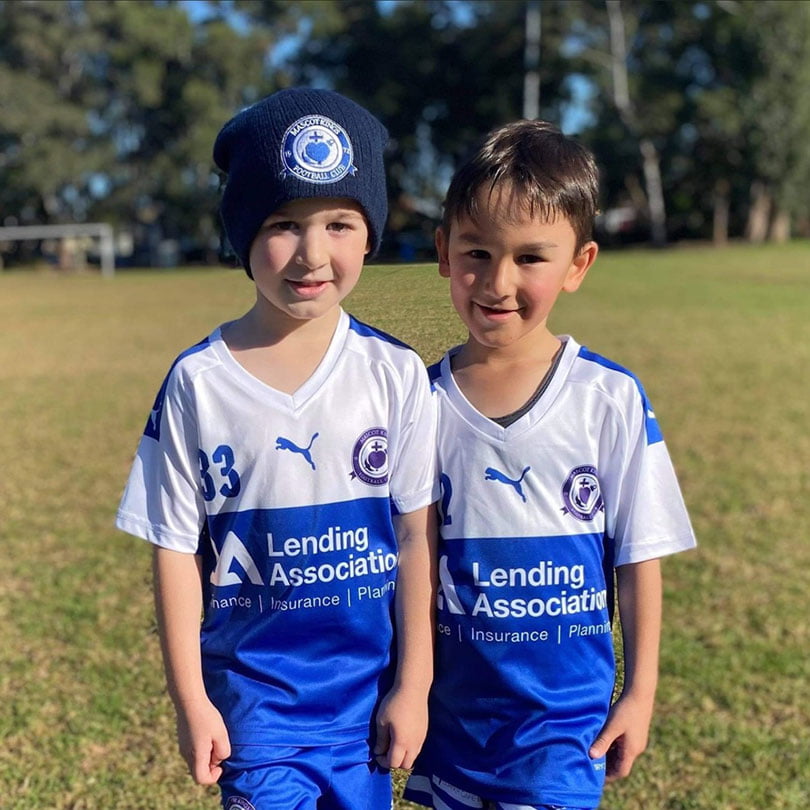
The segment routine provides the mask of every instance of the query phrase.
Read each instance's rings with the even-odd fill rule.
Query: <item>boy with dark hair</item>
[[[387,210],[383,155],[388,133],[372,114],[337,93],[297,88],[276,93],[238,114],[222,128],[213,150],[216,163],[228,176],[221,207],[226,234],[257,289],[253,308],[179,356],[156,397],[118,513],[117,527],[153,543],[157,614],[169,689],[177,712],[180,749],[196,782],[220,785],[225,810],[388,810],[391,802],[389,767],[410,767],[425,735],[427,694],[432,671],[432,564],[430,505],[435,499],[434,469],[423,448],[435,442],[435,413],[427,375],[415,351],[346,315],[340,304],[359,280],[365,256],[379,246]]]
[[[598,174],[591,153],[546,122],[522,121],[495,130],[452,178],[436,239],[440,274],[449,279],[452,302],[468,329],[468,340],[430,370],[439,405],[438,457],[441,482],[437,656],[428,736],[406,788],[405,798],[436,808],[519,810],[553,807],[596,809],[606,779],[625,776],[646,744],[656,686],[662,598],[659,557],[693,547],[695,540],[657,420],[638,380],[626,370],[548,328],[547,322],[559,293],[576,291],[598,254],[591,227],[597,210]],[[623,636],[625,677],[621,694],[611,708],[615,664],[611,627],[615,575]]]

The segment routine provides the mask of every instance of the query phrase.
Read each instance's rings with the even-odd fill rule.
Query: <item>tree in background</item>
[[[386,124],[393,138],[388,162],[391,209],[389,233],[415,237],[427,250],[451,170],[476,139],[491,128],[523,115],[527,1],[406,0],[383,4],[370,0],[212,0],[191,5],[176,2],[92,0],[0,2],[0,225],[103,220],[134,231],[152,252],[168,241],[185,249],[187,242],[210,254],[220,235],[216,208],[220,182],[211,160],[211,146],[220,125],[238,109],[273,90],[301,82],[335,88],[371,108]],[[810,226],[806,189],[810,178],[810,3],[787,0],[567,0],[542,0],[539,41],[539,116],[570,128],[573,119],[602,166],[603,208],[638,211],[653,242],[671,239],[786,238],[792,228],[806,234]]]
[[[769,238],[783,242],[790,235],[792,222],[807,218],[810,207],[808,192],[810,185],[810,27],[810,4],[780,1],[767,3],[745,2],[732,8],[733,13],[748,17],[754,35],[758,59],[750,94],[742,99],[746,125],[753,148],[752,201],[747,234],[754,242]]]
[[[150,232],[176,241],[191,236],[201,245],[216,245],[219,233],[216,211],[219,184],[212,164],[211,149],[216,133],[227,118],[274,87],[265,69],[266,52],[272,41],[267,31],[238,32],[218,15],[194,23],[179,5],[164,7],[150,3],[87,2],[85,6],[91,28],[102,32],[104,48],[92,55],[104,103],[98,109],[101,134],[115,144],[116,159],[103,178],[106,188],[97,210],[109,220],[127,212],[145,226],[160,223]]]
[[[147,244],[190,237],[200,245],[215,246],[220,233],[216,217],[218,182],[211,159],[211,147],[218,128],[232,113],[274,88],[266,67],[266,56],[273,39],[269,29],[238,31],[219,14],[194,23],[180,5],[102,1],[54,3],[37,0],[26,3],[0,2],[0,100],[4,113],[0,121],[0,223],[10,220],[20,224],[104,219],[119,227],[141,229]]]
[[[95,137],[88,112],[94,102],[93,79],[88,73],[86,54],[100,47],[100,39],[85,25],[81,8],[67,3],[22,3],[2,2],[0,6],[0,186],[0,221],[8,219],[22,223],[81,220],[87,213],[90,203],[86,182],[79,181],[97,166],[110,162],[113,155],[109,145]]]
[[[693,3],[690,26],[681,18],[681,56],[676,63],[684,74],[684,106],[680,114],[667,185],[689,233],[711,236],[715,244],[725,244],[730,234],[743,235],[751,241],[787,238],[791,222],[806,226],[808,210],[806,190],[810,178],[810,156],[805,146],[810,136],[810,11],[808,3],[724,0],[714,3]]]
[[[328,85],[369,107],[385,122],[392,139],[387,160],[391,209],[389,232],[423,230],[423,243],[432,245],[432,234],[451,173],[459,158],[490,128],[520,117],[523,103],[524,39],[526,3],[513,1],[464,3],[430,0],[382,6],[370,0],[322,0],[305,4],[309,15],[301,20],[301,48],[290,59],[289,68],[300,83]],[[545,0],[540,95],[540,115],[558,122],[570,97],[562,45],[568,25],[567,3]],[[271,20],[262,4],[247,4],[255,24],[268,24]]]
[[[786,235],[790,220],[807,223],[808,152],[805,145],[810,139],[810,66],[810,4],[788,0],[718,0],[714,2],[655,3],[638,0],[588,0],[575,30],[577,46],[574,54],[600,91],[593,100],[596,123],[582,134],[595,150],[603,169],[607,207],[627,204],[649,215],[652,241],[660,241],[662,206],[666,211],[666,228],[677,238],[712,238],[718,245],[727,241],[730,233],[756,241]],[[615,44],[611,50],[609,19],[612,13],[614,29],[624,24],[627,89],[616,98],[616,77],[623,79]],[[655,203],[657,188],[654,165],[657,160],[664,203]]]
[[[681,62],[696,28],[690,3],[651,3],[640,0],[588,0],[578,4],[582,14],[573,27],[573,60],[598,88],[591,101],[595,120],[581,135],[595,151],[603,176],[604,207],[608,209],[632,209],[646,228],[649,240],[659,246],[665,244],[672,232],[680,237],[679,228],[672,221],[672,210],[679,208],[672,198],[671,179],[681,123],[685,115],[689,75]]]

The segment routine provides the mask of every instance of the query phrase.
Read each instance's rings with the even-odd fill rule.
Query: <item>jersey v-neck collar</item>
[[[255,397],[270,401],[277,407],[283,407],[291,411],[296,411],[305,406],[310,399],[316,394],[330,377],[341,355],[350,328],[350,316],[341,308],[338,322],[325,354],[311,376],[292,395],[281,391],[260,380],[244,368],[234,357],[228,348],[222,335],[222,329],[226,324],[216,328],[210,336],[209,340],[218,358],[224,367],[238,383]]]
[[[531,429],[542,419],[556,399],[564,385],[579,351],[579,344],[569,336],[563,335],[559,337],[564,343],[558,363],[537,401],[518,419],[505,428],[479,411],[470,403],[457,384],[452,372],[452,358],[461,350],[461,346],[455,347],[446,353],[441,362],[441,377],[446,383],[446,390],[450,403],[473,429],[491,438],[501,441],[514,438]]]

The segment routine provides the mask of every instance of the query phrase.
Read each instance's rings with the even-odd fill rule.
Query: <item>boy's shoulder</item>
[[[577,344],[572,338],[567,338],[574,350],[568,379],[573,383],[581,382],[590,384],[609,393],[634,397],[638,394],[646,401],[646,395],[643,385],[637,375],[625,366],[608,358],[601,354],[593,351],[586,346]]]
[[[221,363],[212,350],[213,341],[219,333],[219,327],[214,332],[183,351],[175,358],[164,378],[155,398],[150,417],[144,431],[144,436],[159,440],[161,432],[161,416],[167,397],[173,397],[191,389],[198,374]]]
[[[361,321],[353,315],[349,315],[349,330],[359,337],[375,339],[380,341],[385,344],[405,350],[414,351],[409,345],[386,332],[378,328]]]
[[[359,352],[369,361],[378,361],[393,365],[399,368],[418,368],[423,374],[425,366],[415,349],[399,339],[380,329],[349,315],[348,320],[348,327],[347,344],[355,351]]]
[[[572,346],[574,357],[573,369],[581,376],[596,379],[612,380],[619,384],[627,384],[631,383],[636,386],[640,386],[640,382],[634,373],[625,366],[583,345],[578,344],[570,337],[562,336]]]
[[[185,376],[194,376],[201,371],[220,364],[219,353],[216,348],[217,341],[221,341],[221,328],[217,327],[214,331],[193,345],[180,352],[171,364],[167,377],[180,375]]]
[[[611,401],[614,407],[614,412],[621,412],[626,420],[631,412],[645,427],[648,442],[652,444],[662,441],[663,437],[655,415],[646,392],[639,378],[627,368],[583,346],[579,346],[568,379],[574,384],[585,384],[598,391]]]

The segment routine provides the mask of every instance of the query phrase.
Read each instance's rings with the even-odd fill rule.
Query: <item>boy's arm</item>
[[[168,689],[176,710],[179,748],[195,781],[200,784],[207,785],[216,783],[222,773],[221,762],[231,754],[227,731],[221,716],[207,696],[202,677],[200,635],[200,623],[202,608],[201,576],[198,556],[155,547],[153,559],[156,611]]]
[[[661,629],[662,595],[660,559],[646,561],[617,567],[617,583],[624,651],[624,681],[621,695],[611,709],[605,724],[590,750],[590,756],[595,759],[607,755],[606,780],[610,781],[628,776],[635,760],[646,748],[657,686],[659,647]]]
[[[433,675],[434,608],[437,579],[435,558],[437,529],[435,507],[431,506],[396,517],[395,521],[399,550],[399,561],[395,601],[395,615],[397,642],[397,665],[394,686],[382,702],[377,714],[377,739],[374,752],[379,763],[385,768],[410,768],[424,741],[427,730],[427,698]]]

